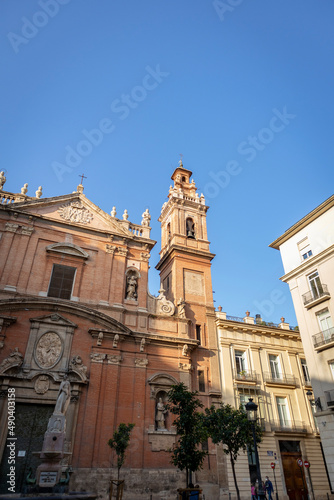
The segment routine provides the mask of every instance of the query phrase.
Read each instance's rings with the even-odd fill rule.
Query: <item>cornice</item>
[[[312,211],[292,226],[282,235],[269,245],[269,247],[279,250],[280,245],[281,245],[290,238],[323,214],[334,206],[334,195],[333,195]]]
[[[158,263],[155,267],[159,271],[163,265],[166,261],[173,253],[178,252],[203,258],[203,257],[207,260],[211,261],[215,256],[215,254],[211,253],[211,252],[199,250],[191,248],[173,244],[164,255],[163,255]]]

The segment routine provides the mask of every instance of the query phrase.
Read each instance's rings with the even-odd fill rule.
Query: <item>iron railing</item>
[[[308,292],[302,295],[304,304],[305,306],[323,297],[330,296],[327,285],[325,284],[318,284],[316,290],[315,288]]]
[[[324,391],[328,408],[334,409],[334,389],[333,389],[331,390]]]
[[[270,372],[264,372],[263,374],[263,378],[265,382],[268,382],[276,384],[294,385],[294,387],[297,383],[297,378],[293,375],[288,375],[278,374],[276,375]]]
[[[258,381],[258,377],[257,372],[250,370],[243,370],[239,372],[238,371],[234,371],[234,380],[241,381],[256,382]]]
[[[329,329],[318,333],[312,336],[313,339],[314,347],[319,347],[326,344],[331,343],[329,342],[334,342],[334,329],[333,327]]]
[[[270,421],[272,431],[281,432],[292,432],[307,433],[308,429],[307,425],[304,422],[300,421],[287,421],[283,422],[279,421]]]

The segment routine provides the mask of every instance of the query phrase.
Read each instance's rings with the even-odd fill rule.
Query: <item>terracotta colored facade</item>
[[[171,384],[182,381],[192,390],[198,390],[206,407],[221,399],[210,264],[212,259],[206,229],[206,204],[203,196],[199,197],[190,172],[180,164],[172,176],[174,184],[161,211],[162,247],[159,268],[162,287],[156,297],[147,292],[150,251],[155,243],[150,237],[150,214],[144,211],[141,224],[132,224],[124,213],[122,219],[117,218],[114,209],[109,216],[86,198],[81,184],[75,193],[51,198],[29,197],[25,193],[15,194],[0,190],[0,327],[0,381],[1,385],[0,414],[1,430],[0,440],[1,472],[6,471],[7,406],[10,390],[15,389],[18,446],[17,467],[17,492],[22,491],[30,466],[33,477],[38,461],[31,453],[40,451],[49,416],[55,405],[61,380],[67,375],[71,384],[71,399],[66,415],[66,455],[63,461],[63,471],[71,467],[71,490],[97,491],[105,498],[111,473],[115,473],[115,457],[106,443],[120,422],[135,423],[124,469],[127,487],[124,498],[147,498],[149,492],[156,496],[164,491],[164,498],[174,498],[176,489],[184,484],[184,476],[171,465],[169,449],[176,439],[170,415],[166,414],[161,429],[156,420],[158,399],[165,401]],[[225,457],[217,450],[211,447],[204,469],[195,479],[217,498],[226,485]],[[31,436],[36,428],[34,417],[42,427],[28,446],[22,438],[31,424]]]

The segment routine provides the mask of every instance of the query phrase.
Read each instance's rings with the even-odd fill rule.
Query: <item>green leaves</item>
[[[246,451],[248,446],[252,446],[253,442],[252,432],[250,423],[244,410],[235,408],[230,405],[221,403],[220,407],[217,408],[213,406],[210,408],[205,410],[206,418],[206,423],[209,434],[215,444],[220,443],[224,443],[224,453],[232,455],[234,462],[241,451]],[[258,442],[261,441],[261,428],[256,424],[256,433]]]
[[[208,453],[198,448],[200,444],[207,439],[207,432],[204,423],[204,414],[197,411],[204,406],[200,400],[196,398],[198,392],[190,392],[182,382],[173,386],[169,392],[168,397],[169,403],[167,406],[169,411],[177,416],[174,422],[179,438],[172,451],[172,463],[181,470],[188,469],[186,470],[195,471],[201,468],[204,458]]]
[[[118,476],[120,469],[124,463],[125,459],[125,451],[129,444],[130,436],[131,432],[135,425],[134,423],[128,424],[120,423],[118,429],[114,432],[113,437],[109,439],[108,444],[111,448],[115,450],[117,457]]]

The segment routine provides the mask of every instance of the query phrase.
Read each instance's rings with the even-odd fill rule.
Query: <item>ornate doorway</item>
[[[41,462],[38,457],[31,452],[36,452],[41,451],[43,443],[44,434],[47,428],[48,421],[52,414],[53,410],[53,405],[32,405],[21,403],[16,403],[15,412],[15,437],[17,438],[15,442],[15,478],[16,482],[15,493],[22,492],[30,466],[35,477],[36,468]],[[8,462],[10,451],[6,444],[4,450],[0,466],[0,478],[7,478],[8,476],[10,466]],[[7,494],[12,492],[8,490],[9,485],[6,481],[2,480],[0,486],[0,494]]]

